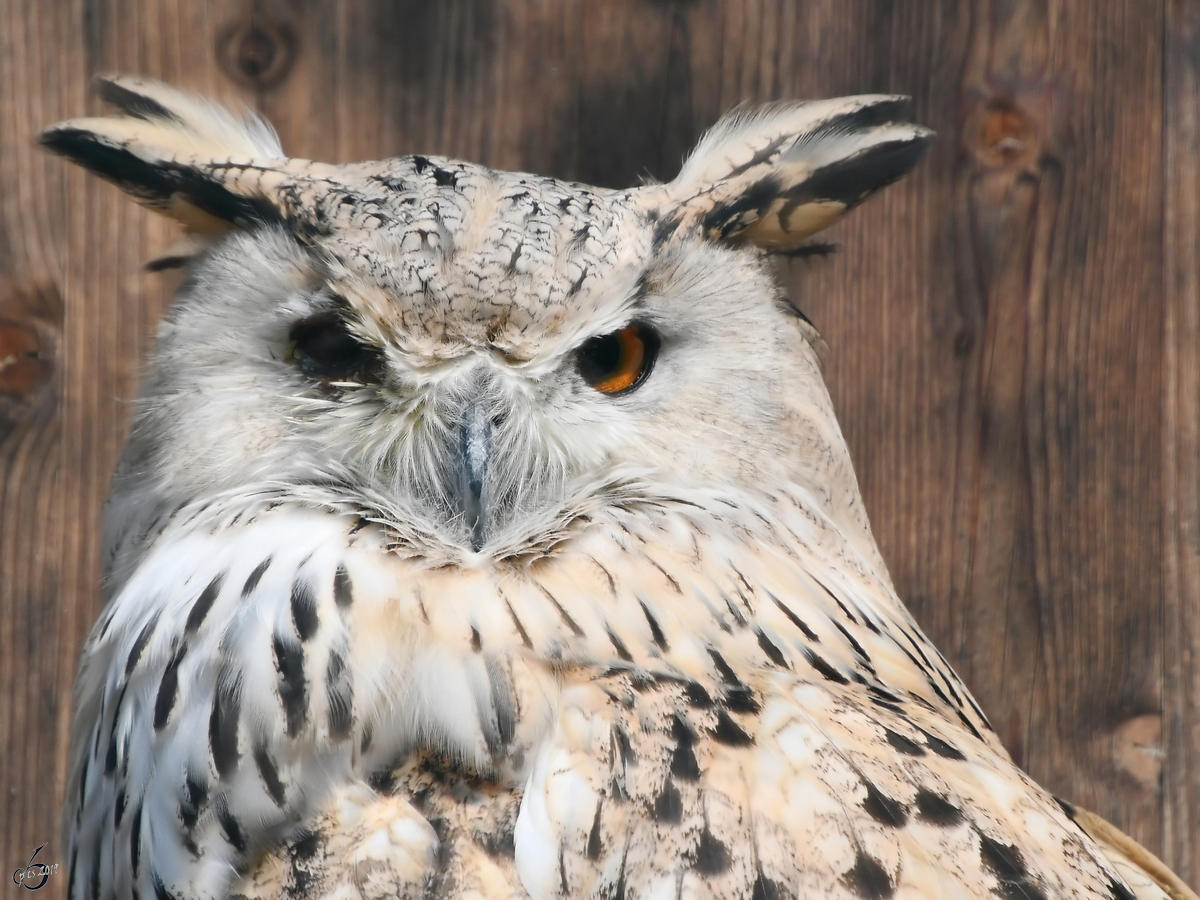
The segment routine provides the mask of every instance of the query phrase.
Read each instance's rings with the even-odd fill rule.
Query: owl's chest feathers
[[[779,685],[799,679],[867,692],[877,704],[919,703],[982,733],[987,725],[961,684],[900,608],[884,582],[807,519],[782,529],[724,528],[702,516],[623,515],[593,528],[552,556],[530,565],[431,568],[386,551],[386,536],[354,519],[285,507],[227,529],[163,536],[109,610],[111,621],[98,627],[99,643],[114,642],[105,694],[116,694],[135,671],[146,670],[146,715],[154,715],[156,731],[169,732],[185,703],[201,703],[215,721],[232,717],[232,739],[211,726],[212,756],[219,770],[222,745],[252,746],[264,728],[285,734],[294,749],[307,742],[363,773],[385,769],[419,746],[447,755],[472,768],[520,783],[533,752],[555,722],[564,686],[627,670],[636,684],[677,683],[698,695],[760,701]]]
[[[528,784],[560,738],[614,761],[630,753],[664,755],[674,733],[711,737],[710,747],[747,745],[773,709],[805,713],[803,696],[819,696],[945,723],[958,741],[966,730],[999,747],[967,692],[904,611],[881,576],[827,522],[791,503],[777,507],[771,528],[760,515],[733,508],[727,517],[686,507],[633,509],[600,520],[534,563],[436,567],[396,552],[392,535],[355,517],[285,505],[220,523],[189,521],[162,531],[102,615],[84,654],[73,746],[71,841],[93,854],[124,838],[141,854],[159,828],[178,837],[180,852],[202,852],[195,879],[218,889],[227,875],[320,808],[336,785],[383,777],[430,756],[514,791]],[[662,785],[629,781],[620,790],[651,792]]]

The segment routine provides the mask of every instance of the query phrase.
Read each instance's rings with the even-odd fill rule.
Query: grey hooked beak
[[[463,518],[469,531],[472,549],[478,553],[485,541],[487,528],[487,513],[485,495],[491,450],[492,424],[481,404],[472,403],[460,427],[459,461],[460,465],[458,497]]]

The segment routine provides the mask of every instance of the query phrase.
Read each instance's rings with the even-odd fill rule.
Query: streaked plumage
[[[123,115],[55,125],[42,141],[188,226],[189,273],[159,340],[106,514],[106,605],[82,656],[65,827],[73,898],[555,898],[1195,897],[1154,859],[1104,822],[1053,799],[1014,766],[969,693],[898,600],[872,537],[812,344],[816,334],[774,284],[765,253],[791,249],[915,164],[930,133],[906,122],[903,98],[872,96],[766,106],[722,119],[671,182],[615,192],[426,156],[340,166],[286,158],[269,128],[151,82],[119,77],[102,88]]]

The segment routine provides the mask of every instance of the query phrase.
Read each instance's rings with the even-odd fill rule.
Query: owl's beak
[[[487,524],[487,512],[485,502],[485,488],[491,453],[492,422],[481,404],[473,403],[469,408],[460,426],[459,437],[459,472],[458,501],[462,515],[470,533],[472,549],[477,553],[482,547],[486,538]]]

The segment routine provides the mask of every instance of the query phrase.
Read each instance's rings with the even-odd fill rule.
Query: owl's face
[[[197,264],[163,332],[136,431],[142,454],[131,490],[145,490],[144,471],[159,473],[154,489],[174,503],[234,491],[308,489],[390,523],[429,552],[460,557],[515,554],[539,548],[608,505],[647,502],[691,488],[749,488],[795,455],[784,442],[829,417],[801,415],[793,396],[825,400],[814,355],[802,333],[803,322],[781,298],[758,252],[710,244],[698,238],[656,249],[645,217],[618,199],[591,198],[605,218],[549,205],[548,233],[521,236],[550,258],[571,259],[553,275],[509,265],[512,251],[499,260],[491,242],[522,201],[505,200],[453,231],[442,229],[438,244],[404,252],[402,236],[338,234],[338,245],[361,240],[373,253],[340,258],[320,244],[307,247],[277,228],[231,235]],[[574,200],[559,183],[546,182],[537,205],[546,210],[556,190]],[[430,203],[471,202],[445,188],[432,191]],[[410,283],[429,273],[416,292]]]
[[[804,320],[781,294],[765,258],[768,250],[788,250],[914,164],[929,137],[923,129],[895,122],[904,105],[897,98],[873,97],[774,107],[728,120],[709,134],[674,182],[615,192],[422,156],[340,167],[283,159],[269,137],[248,127],[223,159],[197,158],[196,110],[182,140],[177,119],[156,121],[144,84],[117,83],[107,93],[136,117],[123,133],[100,119],[61,125],[43,139],[197,229],[225,231],[194,263],[161,336],[110,503],[123,530],[107,535],[115,563],[152,528],[156,516],[189,504],[237,507],[284,498],[352,511],[393,529],[398,550],[441,564],[475,564],[543,552],[611,510],[681,498],[715,504],[787,482],[811,489],[815,505],[863,530],[856,490]],[[849,484],[848,496],[828,496],[830,484]]]

